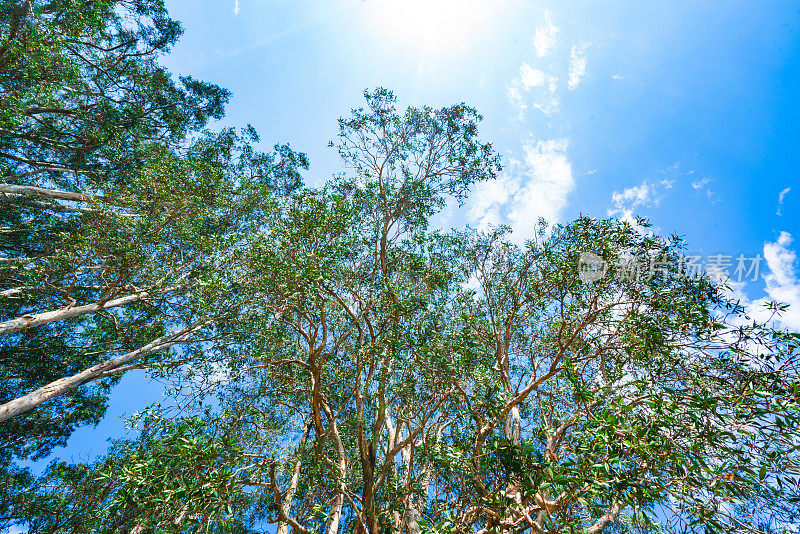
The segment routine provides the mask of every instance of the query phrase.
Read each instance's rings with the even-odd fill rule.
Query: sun
[[[452,51],[468,44],[477,34],[485,29],[485,24],[492,11],[494,2],[487,0],[368,0],[366,4],[370,10],[370,19],[383,38],[392,40],[406,46],[415,48],[428,53],[438,53]]]

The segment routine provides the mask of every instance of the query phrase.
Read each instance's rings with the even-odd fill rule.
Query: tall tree
[[[266,220],[265,213],[276,208],[272,199],[301,185],[298,170],[306,165],[305,157],[284,146],[264,155],[251,147],[258,140],[254,131],[209,133],[201,131],[207,121],[221,117],[229,92],[186,76],[176,79],[157,62],[182,33],[179,24],[170,19],[161,0],[57,1],[3,0],[0,4],[0,461],[5,491],[30,477],[12,464],[14,458],[38,459],[63,442],[78,425],[97,423],[105,411],[107,392],[122,372],[163,360],[203,356],[204,351],[167,350],[194,341],[219,339],[225,332],[217,319],[232,313],[236,288],[226,287],[219,273],[230,263],[237,235]],[[0,509],[11,499],[9,492],[0,491]]]
[[[202,390],[217,385],[214,406],[188,419],[153,413],[141,441],[122,444],[109,458],[77,474],[56,470],[51,478],[63,489],[34,492],[36,498],[57,503],[75,502],[71,495],[97,495],[97,502],[86,507],[56,504],[65,514],[35,514],[30,521],[40,532],[262,530],[270,523],[300,533],[397,533],[714,532],[789,532],[798,512],[799,335],[752,321],[717,281],[689,277],[683,268],[681,239],[645,234],[623,221],[582,218],[566,225],[540,226],[535,238],[520,246],[508,240],[507,230],[442,232],[431,228],[428,221],[452,198],[463,198],[474,181],[493,178],[500,168],[496,154],[477,138],[478,113],[463,104],[441,109],[413,108],[398,113],[392,93],[380,90],[366,95],[367,105],[340,122],[340,151],[346,171],[319,190],[301,189],[234,247],[235,262],[225,278],[247,298],[237,310],[232,340],[219,348],[214,377],[190,376],[187,383]]]

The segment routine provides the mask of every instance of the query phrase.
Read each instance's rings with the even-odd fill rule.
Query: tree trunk
[[[339,524],[342,513],[344,497],[343,493],[338,493],[332,502],[330,510],[328,524],[326,530],[326,534],[337,534],[338,532]]]
[[[389,451],[393,450],[397,442],[398,434],[399,430],[395,426],[393,421],[391,415],[387,414],[385,422],[388,437],[386,451],[386,461],[390,462],[392,478],[394,482],[396,491],[402,489],[402,482],[398,478],[398,471],[395,459],[388,456]],[[403,513],[399,510],[394,510],[392,513],[393,520],[398,532],[402,533],[404,528],[403,519]],[[402,458],[403,463],[406,464],[405,455],[403,453]]]
[[[615,521],[622,509],[621,502],[615,497],[609,510],[595,522],[596,523],[586,530],[586,534],[600,534],[610,524]]]
[[[299,481],[302,464],[302,458],[298,457],[295,463],[291,480],[282,504],[282,508],[285,516],[289,515]],[[298,453],[302,453],[304,449],[310,429],[314,421],[310,417],[305,424],[300,443],[298,447]],[[276,534],[288,534],[288,524],[284,522],[279,521],[277,527]]]
[[[514,406],[509,412],[505,420],[504,430],[505,432],[505,437],[515,445],[519,445],[520,439],[521,421],[518,406]]]
[[[146,292],[138,292],[133,294],[106,301],[102,301],[80,306],[70,307],[66,307],[51,311],[30,315],[24,315],[20,317],[0,322],[0,336],[14,333],[37,326],[66,319],[99,312],[112,308],[125,305],[139,301],[150,295]]]
[[[326,534],[337,534],[342,513],[344,500],[344,494],[346,487],[345,479],[347,466],[345,449],[333,413],[327,405],[323,403],[322,405],[329,423],[333,440],[337,453],[337,459],[338,491],[333,500],[330,508],[328,524],[326,530]]]
[[[210,320],[205,319],[172,333],[162,336],[142,347],[114,359],[100,363],[72,376],[59,379],[26,395],[19,397],[0,406],[0,422],[30,410],[55,397],[73,390],[85,384],[109,375],[115,370],[141,358],[146,355],[167,348],[181,340],[210,322]]]
[[[433,464],[429,457],[425,462],[420,479],[421,492],[419,496],[411,495],[407,507],[407,524],[408,534],[420,534],[420,528],[419,524],[422,517],[422,511],[425,507],[427,503],[429,490],[432,478]],[[442,429],[438,423],[434,426],[435,430],[435,443],[438,445],[441,439]]]
[[[0,194],[8,194],[32,197],[39,197],[60,200],[79,202],[109,202],[108,197],[88,195],[87,194],[48,189],[34,186],[28,186],[8,184],[0,184]]]

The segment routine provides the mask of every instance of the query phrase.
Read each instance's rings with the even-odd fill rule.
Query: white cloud
[[[539,90],[533,106],[549,116],[560,110],[560,103],[556,95],[558,84],[558,78],[533,67],[524,62],[520,67],[519,75],[511,83],[507,88],[509,99],[520,109],[520,120],[522,112],[527,108],[525,95],[535,89]]]
[[[558,221],[563,210],[567,204],[568,196],[575,187],[571,164],[567,156],[568,139],[552,139],[544,141],[530,141],[523,146],[524,157],[522,161],[511,161],[507,172],[496,181],[480,183],[474,192],[468,216],[481,229],[504,223],[510,225],[513,231],[512,239],[519,242],[532,236],[540,216],[550,222]]]
[[[586,73],[587,64],[587,60],[585,56],[585,52],[588,47],[588,43],[581,43],[576,45],[572,46],[570,54],[569,72],[568,87],[570,91],[575,90]]]
[[[612,200],[617,206],[628,205],[631,207],[636,207],[645,204],[651,199],[653,191],[651,185],[644,181],[642,184],[625,189],[621,192],[615,191],[612,195]]]
[[[789,304],[789,308],[779,320],[786,327],[795,331],[800,331],[800,280],[796,271],[796,265],[797,257],[795,252],[789,248],[793,240],[790,234],[784,231],[780,233],[778,240],[773,243],[768,242],[764,244],[764,256],[769,272],[764,275],[766,286],[766,292],[770,299],[779,302]]]
[[[764,242],[763,255],[766,265],[757,265],[765,282],[765,291],[766,295],[755,300],[751,300],[744,290],[746,282],[728,281],[731,288],[731,297],[739,300],[740,304],[744,306],[749,317],[760,322],[775,321],[777,325],[795,331],[800,331],[800,282],[796,268],[797,256],[795,251],[790,248],[793,239],[789,233],[784,231],[780,233],[776,242]],[[788,304],[788,308],[782,315],[775,317],[772,311],[765,307],[771,301]]]
[[[627,222],[633,226],[638,228],[636,221],[636,208],[643,207],[651,207],[659,205],[663,197],[663,192],[672,188],[674,181],[665,179],[655,183],[651,183],[646,180],[638,185],[627,188],[622,191],[613,191],[611,198],[613,206],[607,210],[607,215],[615,217]]]
[[[543,113],[549,117],[560,111],[560,102],[557,96],[556,97],[552,90],[549,95],[544,95],[532,104]]]
[[[713,181],[713,179],[707,177],[699,180],[693,181],[691,184],[693,188],[693,189],[698,190],[698,191],[703,189],[707,185]],[[691,171],[689,174],[693,173],[695,171]]]
[[[779,194],[778,201],[778,208],[776,212],[777,216],[782,216],[782,209],[785,196],[791,191],[791,187],[786,187],[786,188],[782,190]]]
[[[515,231],[526,237],[532,234],[536,222],[540,216],[551,222],[558,221],[561,211],[567,206],[567,198],[575,184],[570,163],[567,156],[568,139],[553,139],[545,141],[530,142],[523,146],[528,177],[526,184],[514,195],[514,205],[508,216]]]
[[[559,28],[553,25],[547,12],[545,14],[545,26],[537,28],[535,35],[533,39],[533,44],[538,58],[544,57],[555,45],[555,37],[559,30]]]
[[[624,79],[624,76],[619,74],[614,74],[613,76],[612,74],[612,79],[618,81]]]
[[[233,11],[235,15],[238,15],[240,8],[239,4],[239,0],[234,0],[234,9]]]
[[[544,86],[545,82],[548,80],[548,76],[542,71],[538,69],[533,69],[530,65],[523,63],[520,68],[520,75],[519,79],[523,90],[528,91],[532,88]]]
[[[509,98],[521,111],[528,107],[525,105],[521,89],[517,84],[513,83],[507,87],[507,94]]]
[[[503,211],[513,191],[519,187],[519,181],[512,178],[510,174],[506,172],[493,181],[478,182],[475,186],[471,196],[470,207],[466,217],[473,223],[477,224],[478,230],[487,230],[491,227],[503,224],[504,220]],[[511,161],[511,166],[516,162]]]

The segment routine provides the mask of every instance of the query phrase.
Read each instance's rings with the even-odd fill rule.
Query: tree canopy
[[[537,225],[535,237],[519,245],[504,226],[485,231],[436,228],[430,221],[450,203],[464,200],[475,183],[497,178],[501,159],[477,133],[481,115],[466,104],[398,109],[396,97],[385,88],[364,92],[365,104],[340,120],[337,147],[343,171],[315,189],[302,184],[307,158],[284,145],[262,154],[255,130],[204,132],[205,121],[221,116],[227,92],[187,77],[176,81],[156,63],[181,32],[159,1],[2,3],[0,156],[2,219],[0,330],[0,526],[23,525],[31,532],[245,532],[449,534],[651,532],[791,532],[800,517],[798,450],[800,334],[751,319],[721,281],[685,271],[683,241],[614,219]],[[173,383],[174,407],[155,407],[133,417],[138,434],[116,442],[106,456],[86,465],[54,460],[40,478],[17,466],[19,459],[44,457],[79,425],[96,423],[105,411],[108,390],[123,372],[143,367]],[[605,263],[587,277],[585,254]]]

